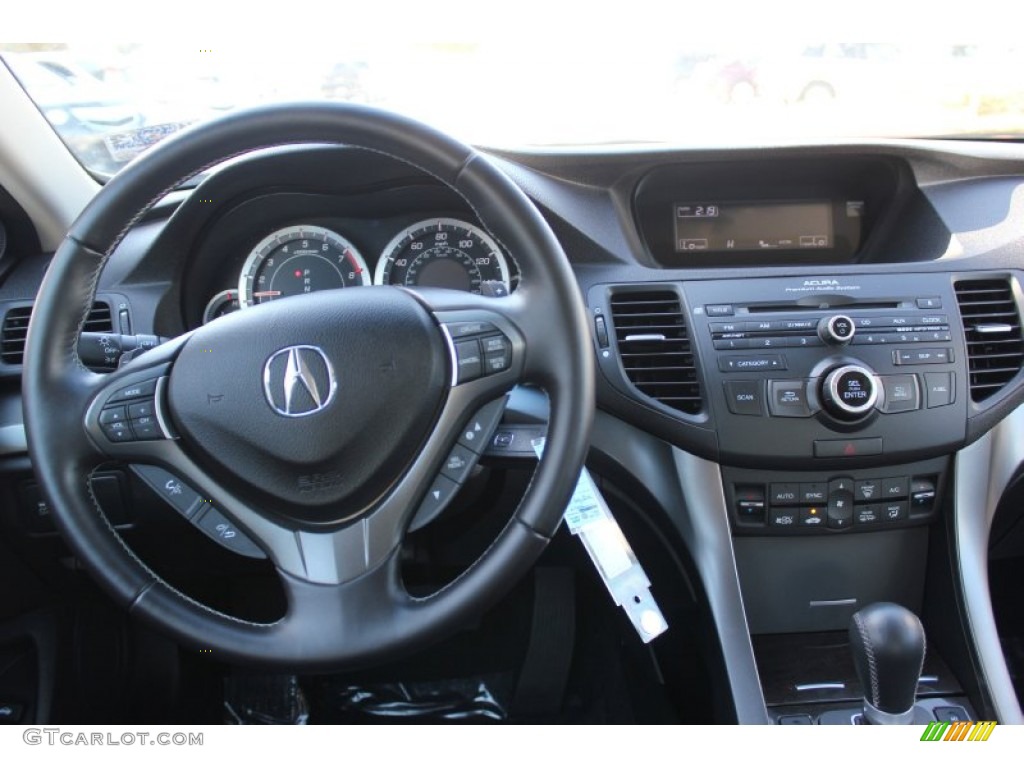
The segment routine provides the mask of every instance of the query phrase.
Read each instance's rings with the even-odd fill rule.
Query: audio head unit
[[[964,442],[966,426],[966,370],[963,364],[964,344],[949,276],[919,275],[898,285],[904,290],[894,296],[892,278],[876,275],[845,278],[688,281],[682,285],[693,320],[692,336],[702,362],[708,402],[712,408],[722,461],[742,466],[849,465],[863,466],[946,454]]]

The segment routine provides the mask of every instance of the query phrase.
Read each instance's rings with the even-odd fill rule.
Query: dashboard
[[[908,141],[690,151],[494,152],[492,158],[541,209],[570,259],[591,318],[599,410],[594,440],[594,456],[642,484],[669,514],[692,556],[721,638],[739,720],[756,723],[767,706],[784,715],[788,706],[765,699],[750,637],[844,629],[855,605],[890,599],[924,611],[930,540],[950,525],[964,548],[952,569],[983,568],[985,541],[963,517],[966,480],[958,474],[1014,420],[1024,399],[1024,342],[1020,317],[1024,255],[1024,152],[991,144]],[[301,293],[372,285],[441,286],[501,297],[531,278],[460,197],[421,171],[358,149],[314,146],[263,151],[226,165],[157,205],[126,237],[100,282],[100,298],[130,317],[129,333],[173,337],[255,304]],[[539,424],[511,411],[495,436],[490,455],[524,461]],[[24,259],[2,288],[3,311],[31,301],[41,270]],[[976,657],[1000,653],[990,615],[970,614]],[[999,494],[970,501],[989,522]],[[1004,464],[1017,468],[1022,448],[1007,448]],[[970,658],[953,671],[972,679]],[[10,363],[0,373],[13,378],[18,366]]]

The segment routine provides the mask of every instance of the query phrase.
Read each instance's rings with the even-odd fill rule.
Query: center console
[[[593,286],[590,293],[599,363],[609,384],[622,394],[677,422],[680,437],[690,432],[714,433],[711,458],[718,466],[743,603],[769,711],[775,720],[822,722],[864,693],[852,670],[846,632],[855,612],[873,603],[895,603],[917,613],[923,611],[931,538],[951,493],[952,456],[968,443],[968,420],[988,391],[987,371],[997,371],[1000,343],[1018,326],[1015,282],[1000,276],[1005,295],[980,295],[980,310],[968,320],[957,298],[964,288],[956,275],[942,273],[830,275],[717,279]],[[930,652],[920,694],[939,707],[968,707],[957,678],[945,665],[937,644]],[[977,353],[983,348],[997,363],[979,368]],[[1013,322],[1000,315],[1008,300]]]

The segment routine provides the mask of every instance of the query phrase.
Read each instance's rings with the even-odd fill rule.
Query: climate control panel
[[[846,472],[767,472],[724,467],[722,471],[734,532],[750,535],[780,535],[829,534],[887,529],[931,522],[940,509],[941,491],[947,470],[947,459],[938,459],[925,462]]]

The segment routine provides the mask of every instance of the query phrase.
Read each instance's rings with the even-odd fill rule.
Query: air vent
[[[23,355],[26,335],[32,309],[31,305],[12,308],[6,313],[0,333],[0,360],[9,365],[22,365]],[[82,330],[101,333],[113,331],[112,317],[109,305],[105,302],[97,301],[93,306]]]
[[[611,311],[620,358],[627,377],[639,391],[671,408],[690,414],[700,413],[702,406],[701,392],[683,310],[678,295],[673,290],[651,290],[642,292],[624,291],[612,294]]]
[[[965,332],[968,356],[971,400],[980,402],[994,395],[1019,372],[1024,361],[1020,320],[1016,303],[1009,281],[1002,279],[957,281],[955,289]]]

